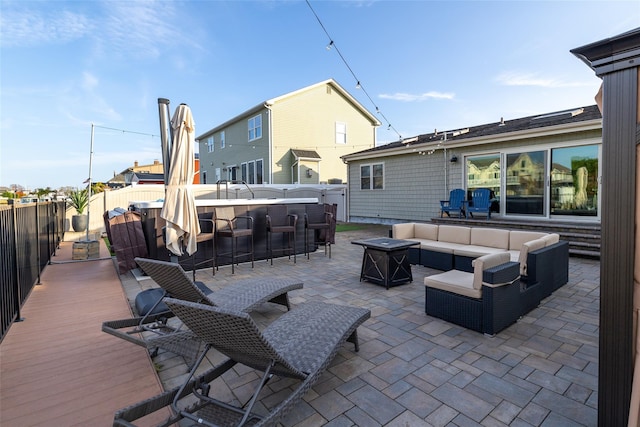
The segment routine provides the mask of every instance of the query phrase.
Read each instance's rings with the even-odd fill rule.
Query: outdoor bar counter
[[[317,198],[258,198],[256,199],[196,199],[196,206],[199,214],[213,212],[216,207],[226,207],[233,206],[236,216],[249,216],[253,217],[254,260],[268,259],[266,241],[267,243],[266,220],[267,206],[274,205],[287,205],[289,213],[299,215],[296,230],[296,254],[304,254],[304,221],[305,205],[319,203]],[[135,201],[129,203],[129,209],[140,213],[143,230],[150,258],[164,260],[169,260],[169,252],[165,246],[162,231],[167,222],[159,216],[163,205],[161,201]],[[199,243],[196,255],[196,262],[200,262],[211,258],[213,248],[211,242]],[[286,236],[283,237],[279,234],[274,234],[273,238],[274,252],[274,257],[283,256],[282,248],[287,244]],[[218,243],[220,252],[228,252],[230,248],[230,239],[219,239]],[[318,249],[315,242],[310,235],[310,251]],[[243,252],[245,248],[244,242],[239,238],[239,251]],[[229,264],[230,260],[226,257],[220,259],[220,265]],[[192,263],[186,261],[183,265],[185,269],[189,269]],[[239,262],[244,262],[248,257],[242,257]],[[186,256],[180,258],[180,261],[187,260]]]

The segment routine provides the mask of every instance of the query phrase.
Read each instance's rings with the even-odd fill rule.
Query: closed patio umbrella
[[[183,245],[190,256],[197,251],[197,245],[196,236],[200,233],[200,229],[192,187],[194,170],[195,125],[190,108],[185,104],[180,104],[176,110],[171,120],[172,134],[173,138],[170,151],[169,168],[169,174],[163,206],[161,213],[161,217],[166,220],[166,247],[175,255],[183,255]]]

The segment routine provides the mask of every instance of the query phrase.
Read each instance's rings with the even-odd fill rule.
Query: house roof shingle
[[[321,159],[321,156],[314,150],[292,149],[291,148],[291,153],[297,158],[317,159]]]
[[[465,140],[526,131],[540,128],[565,125],[603,118],[596,104],[591,106],[583,107],[539,115],[507,120],[450,131],[445,131],[419,135],[411,138],[407,138],[344,156],[342,158],[347,158],[353,155],[359,155],[367,153],[373,153],[410,146],[417,149],[422,144],[426,147],[430,144],[444,142],[461,142]]]

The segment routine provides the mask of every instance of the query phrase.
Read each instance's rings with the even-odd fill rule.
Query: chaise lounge
[[[362,308],[316,302],[303,304],[286,313],[268,326],[261,332],[253,320],[246,312],[210,306],[167,298],[165,303],[206,346],[200,353],[188,377],[182,386],[118,411],[115,415],[114,426],[133,426],[132,422],[169,405],[172,409],[172,416],[160,425],[167,426],[186,419],[198,425],[213,426],[237,426],[241,425],[264,426],[276,425],[302,398],[326,370],[345,341],[353,342],[358,352],[357,328],[370,317],[370,311]],[[261,379],[249,401],[244,405],[231,404],[222,396],[214,396],[222,387],[216,387],[214,381],[238,363],[261,372]],[[286,389],[278,393],[287,397],[268,396],[268,404],[262,401],[264,386],[274,375],[292,379],[292,392],[286,396]],[[210,348],[214,348],[229,358],[203,374],[196,376],[196,371]]]
[[[158,291],[150,294],[156,301],[136,305],[140,312],[140,305],[145,307],[146,313],[134,318],[107,321],[102,324],[102,331],[155,351],[159,348],[184,356],[188,361],[193,352],[193,348],[200,348],[201,343],[193,340],[192,335],[186,333],[177,326],[170,326],[166,321],[175,315],[164,304],[165,297],[174,297],[182,300],[222,307],[229,309],[248,312],[266,302],[276,303],[291,309],[287,292],[303,288],[303,283],[297,280],[274,278],[241,280],[214,292],[201,283],[194,283],[178,263],[142,258],[135,258],[138,264],[160,287]],[[143,332],[152,332],[144,335]]]

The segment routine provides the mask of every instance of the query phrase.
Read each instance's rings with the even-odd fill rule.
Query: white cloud
[[[33,46],[65,43],[82,37],[92,32],[93,28],[86,16],[68,11],[57,11],[53,13],[44,13],[40,10],[31,10],[27,9],[17,10],[9,7],[4,9],[0,17],[0,26],[2,30],[1,45],[9,47],[28,47]]]
[[[534,87],[555,88],[588,86],[590,84],[582,82],[573,82],[560,79],[541,76],[535,73],[527,73],[510,71],[508,72],[504,72],[496,77],[495,79],[499,84],[507,86],[521,86]]]
[[[420,94],[399,93],[389,94],[380,94],[379,98],[399,101],[406,102],[420,102],[431,99],[454,99],[455,95],[454,93],[445,93],[433,91]]]

